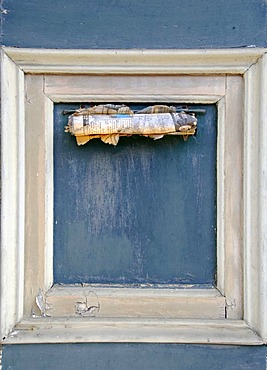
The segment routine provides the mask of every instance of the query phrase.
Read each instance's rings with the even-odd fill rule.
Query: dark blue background
[[[56,283],[77,283],[81,282],[106,283],[213,284],[216,265],[216,140],[217,132],[216,105],[201,106],[206,110],[206,115],[198,114],[198,134],[185,141],[180,137],[166,137],[157,141],[137,136],[129,138],[121,138],[117,147],[104,144],[98,139],[79,147],[74,137],[64,132],[64,127],[67,123],[67,116],[63,116],[62,111],[75,106],[55,105],[54,146],[54,277]],[[142,107],[132,106],[134,110]]]
[[[72,370],[76,369],[83,370],[194,370],[266,370],[265,363],[265,348],[261,346],[252,347],[246,346],[182,345],[173,344],[111,343],[94,343],[90,344],[59,344],[53,345],[49,344],[41,345],[9,345],[5,347],[4,352],[3,370]]]
[[[3,32],[3,44],[8,46],[54,48],[207,48],[236,47],[247,45],[266,46],[266,2],[262,0],[177,0],[138,0],[134,1],[126,0],[56,0],[3,0],[3,6],[9,13],[4,15]]]

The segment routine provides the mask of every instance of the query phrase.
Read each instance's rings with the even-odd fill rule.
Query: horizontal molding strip
[[[145,289],[127,288],[98,288],[89,286],[81,287],[55,285],[45,295],[46,300],[45,305],[51,308],[47,310],[47,315],[54,317],[79,317],[77,310],[77,306],[82,307],[81,315],[87,316],[105,317],[128,317],[135,318],[139,317],[146,318],[165,318],[220,319],[225,318],[225,298],[215,289],[157,289],[149,288]],[[90,313],[90,307],[94,309]]]
[[[110,95],[111,94],[101,95],[80,95],[68,94],[64,95],[58,94],[46,94],[54,103],[58,103],[62,102],[66,103],[89,102],[123,102],[130,103],[139,102],[156,103],[154,102],[169,103],[170,101],[173,103],[181,103],[204,104],[210,104],[217,103],[222,97],[218,95],[171,95],[165,96],[157,94],[153,95],[120,95],[116,94]]]
[[[34,318],[33,319],[25,320],[16,326],[13,332],[4,340],[4,344],[47,343],[115,342],[158,343],[181,343],[212,344],[247,345],[261,345],[262,341],[258,336],[244,321],[234,320],[184,320],[164,319],[160,320],[156,319],[104,319],[88,318],[66,319]]]
[[[149,75],[156,74],[169,75],[176,74],[242,74],[254,63],[259,59],[266,50],[262,48],[234,49],[227,49],[203,50],[199,49],[171,50],[137,50],[106,50],[96,49],[92,50],[40,49],[25,49],[4,47],[4,52],[26,73],[33,73],[38,74],[43,73],[54,74],[58,73],[75,74],[144,74]]]

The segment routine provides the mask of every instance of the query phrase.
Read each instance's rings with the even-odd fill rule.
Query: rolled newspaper
[[[186,138],[190,135],[194,135],[197,127],[197,121],[196,116],[182,112],[178,113],[174,112],[174,107],[162,106],[157,106],[149,107],[135,113],[125,106],[112,106],[121,108],[111,109],[109,104],[105,106],[101,105],[91,108],[77,110],[73,115],[69,116],[68,123],[65,130],[76,137],[78,145],[82,145],[94,138],[99,138],[107,144],[117,145],[120,136],[124,136],[139,135],[159,139],[166,135],[182,135]]]

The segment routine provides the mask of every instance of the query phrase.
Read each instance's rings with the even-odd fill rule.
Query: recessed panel
[[[217,134],[216,119],[216,105],[200,105],[195,107],[206,109],[206,114],[198,115],[198,134],[185,141],[180,137],[168,137],[158,140],[136,136],[122,137],[116,147],[105,144],[98,139],[93,140],[83,146],[77,146],[75,138],[64,132],[64,127],[67,123],[67,117],[62,114],[62,110],[79,108],[80,104],[56,104],[54,118],[54,279],[55,283],[80,283],[157,284],[198,284],[213,285],[215,281],[216,267],[216,138]],[[137,109],[146,105],[131,106]]]

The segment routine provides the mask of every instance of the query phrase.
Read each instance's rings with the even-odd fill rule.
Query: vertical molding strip
[[[44,275],[44,287],[45,291],[51,288],[53,284],[53,222],[54,200],[54,178],[53,180],[54,172],[53,174],[54,169],[53,162],[54,164],[53,141],[53,131],[54,119],[53,115],[54,107],[53,101],[52,101],[43,93],[45,116],[45,128],[44,126],[45,134],[45,174],[46,172],[45,181],[45,247],[44,256],[45,260]]]
[[[260,167],[259,172],[260,177],[259,182],[259,195],[260,199],[259,216],[260,237],[259,241],[260,245],[259,262],[258,270],[260,287],[259,288],[259,306],[260,310],[259,317],[258,330],[264,340],[267,341],[267,54],[264,54],[259,62],[259,68],[261,68],[260,93],[259,103],[260,101],[259,124],[260,135],[259,138],[259,155],[260,153],[259,164]]]
[[[227,314],[228,319],[243,319],[243,268],[242,259],[243,251],[242,249],[243,245],[242,241],[243,229],[242,217],[243,195],[242,183],[243,147],[243,81],[242,76],[227,76],[227,86],[225,100],[226,107],[225,130],[225,137],[224,146],[225,150],[224,161],[225,178],[224,185],[224,208],[225,224],[224,233],[225,255],[224,290],[226,298]]]
[[[27,127],[25,141],[26,139],[26,213],[25,238],[27,247],[25,253],[25,291],[24,314],[30,315],[33,308],[38,315],[39,311],[33,303],[40,289],[47,290],[51,287],[53,278],[52,274],[53,260],[53,103],[43,92],[43,76],[37,76],[27,75],[25,80],[26,90],[26,117]]]
[[[225,208],[224,204],[225,200],[225,165],[224,161],[225,153],[225,119],[226,111],[225,96],[219,100],[217,104],[218,113],[218,117],[217,150],[217,287],[221,294],[225,296],[225,240],[224,236],[225,224]]]
[[[2,336],[6,335],[22,317],[23,313],[23,301],[24,293],[23,289],[24,271],[24,208],[25,176],[24,149],[25,145],[24,136],[24,129],[25,125],[24,116],[24,74],[2,51],[1,58],[1,70],[6,72],[2,73],[1,90],[2,101],[1,118],[1,184],[2,188],[1,209],[1,306],[1,332]]]
[[[245,117],[244,154],[245,158],[244,165],[244,242],[245,246],[244,263],[245,267],[244,276],[244,315],[245,319],[250,326],[260,334],[265,341],[267,340],[267,278],[266,274],[267,262],[267,181],[267,125],[266,121],[267,113],[267,80],[266,76],[267,64],[267,56],[265,54],[256,65],[252,65],[250,69],[245,73],[246,90],[245,91]]]
[[[258,119],[257,115],[259,110],[259,105],[258,86],[260,78],[259,70],[257,65],[253,65],[244,75],[246,89],[245,87],[244,105],[245,109],[244,134],[244,223],[244,261],[245,265],[244,274],[244,315],[247,321],[252,327],[256,327],[255,317],[257,317],[257,313],[255,309],[258,305],[257,263],[258,247],[258,216],[257,211],[259,206],[258,181],[258,151],[254,149],[259,147],[259,134]]]

